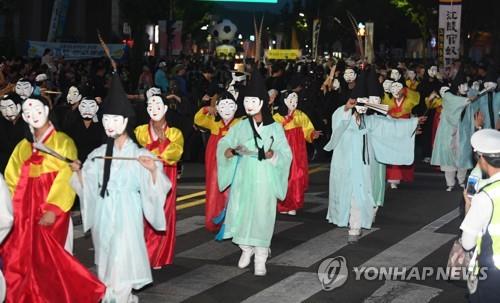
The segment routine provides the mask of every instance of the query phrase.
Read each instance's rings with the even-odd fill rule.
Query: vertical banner
[[[276,38],[276,43],[275,47],[276,49],[280,49],[284,47],[282,47],[283,37],[283,33],[279,32],[275,34]]]
[[[51,21],[49,27],[48,33],[47,42],[54,42],[58,38],[62,37],[64,30],[66,18],[70,0],[54,0],[52,10]]]
[[[373,41],[374,37],[374,23],[372,22],[366,22],[365,25],[365,47],[364,45],[365,56],[368,63],[372,64],[374,61],[375,56],[374,53]]]
[[[313,28],[312,47],[312,55],[314,60],[318,59],[317,58],[319,41],[319,37],[321,24],[320,19],[314,19],[313,24]]]
[[[167,21],[165,20],[160,20],[158,21],[159,35],[159,56],[162,57],[167,55],[167,42],[168,44],[167,35]],[[154,37],[153,40],[154,42]]]
[[[173,25],[173,36],[174,36],[172,40],[172,55],[180,55],[182,51],[183,46],[182,41],[182,33],[183,21],[176,21]]]
[[[438,48],[439,62],[441,67],[447,67],[452,63],[454,59],[458,59],[460,56],[460,39],[461,17],[461,0],[439,0],[439,9]]]

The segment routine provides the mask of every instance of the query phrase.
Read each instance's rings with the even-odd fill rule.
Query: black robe
[[[2,173],[4,172],[5,168],[10,157],[14,149],[19,142],[24,139],[29,129],[27,125],[20,116],[15,123],[8,121],[1,117],[0,126],[1,137],[0,144],[0,168]]]
[[[106,138],[105,134],[104,129],[101,122],[91,122],[90,126],[86,129],[83,118],[79,117],[81,118],[72,121],[71,125],[67,125],[66,134],[70,136],[74,141],[78,151],[78,157],[80,161],[84,162],[91,151],[105,143]]]

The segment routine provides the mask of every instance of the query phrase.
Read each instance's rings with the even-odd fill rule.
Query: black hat
[[[488,68],[487,73],[485,77],[484,82],[492,82],[496,83],[498,78],[498,76],[495,69],[491,64]]]
[[[369,70],[368,74],[367,85],[367,92],[368,96],[375,96],[382,97],[383,95],[383,88],[381,84],[378,79],[378,76],[376,72],[374,67],[373,67]]]
[[[111,84],[106,97],[104,100],[101,112],[102,115],[106,114],[111,115],[118,115],[126,117],[134,117],[135,113],[131,104],[123,87],[120,79],[117,73],[114,73],[112,77]]]
[[[351,93],[351,98],[355,99],[358,98],[368,97],[367,83],[368,77],[366,76],[368,76],[366,71],[362,71],[358,76],[356,80],[356,84]]]
[[[252,75],[250,81],[248,81],[247,85],[243,88],[241,93],[243,97],[258,97],[259,99],[264,100],[264,104],[268,103],[269,96],[266,87],[265,83],[261,75],[258,70],[257,70],[252,73]]]
[[[0,100],[12,100],[16,105],[19,104],[21,105],[22,104],[24,100],[16,93],[14,92],[10,92],[10,93],[5,95],[0,98]]]
[[[451,84],[451,88],[454,93],[457,93],[458,91],[458,86],[460,85],[468,82],[463,68],[460,68],[454,78]]]

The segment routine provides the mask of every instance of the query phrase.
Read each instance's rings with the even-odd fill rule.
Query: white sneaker
[[[390,183],[390,188],[393,189],[398,189],[398,185],[395,183]]]
[[[292,211],[288,211],[288,215],[295,216],[296,214],[296,210],[290,210]]]
[[[254,255],[254,247],[250,246],[242,245],[240,245],[241,250],[242,248],[242,253],[239,260],[238,265],[239,268],[243,269],[247,267],[250,264],[252,255]]]
[[[348,232],[348,240],[347,240],[349,244],[357,243],[361,235],[361,229],[358,229],[350,228]]]
[[[266,269],[266,261],[268,257],[269,253],[269,248],[263,247],[255,247],[254,269],[254,275],[257,276],[265,276],[267,272]]]
[[[453,190],[454,186],[448,186],[446,190],[447,192],[451,192]]]

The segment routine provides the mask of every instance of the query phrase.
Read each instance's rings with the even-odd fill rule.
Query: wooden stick
[[[134,160],[138,161],[138,158],[132,157],[122,157],[104,156],[95,156],[97,157],[93,157],[92,160],[99,159],[108,160],[106,159],[113,160]],[[155,159],[152,158],[154,161],[163,162],[163,160],[157,158]]]

